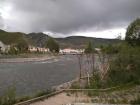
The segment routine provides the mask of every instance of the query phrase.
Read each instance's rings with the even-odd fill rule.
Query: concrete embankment
[[[69,90],[70,86],[71,88],[72,83],[76,82],[80,79],[77,78],[73,80],[59,85],[57,86],[52,87],[52,88],[55,92],[52,93],[47,95],[42,96],[35,98],[22,102],[15,104],[16,105],[30,105],[31,103],[38,102],[38,101],[46,99],[52,96],[54,96],[61,93],[66,91]]]
[[[46,61],[47,60],[57,58],[54,56],[49,56],[51,57],[47,56],[43,56],[45,57],[40,57],[26,58],[11,58],[3,59],[5,58],[0,59],[0,63],[16,63],[29,62],[37,62]]]

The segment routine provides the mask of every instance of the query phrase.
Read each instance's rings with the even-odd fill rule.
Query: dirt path
[[[136,87],[129,88],[125,90],[126,89],[119,90],[117,91],[103,92],[104,91],[96,93],[96,91],[94,91],[94,94],[89,96],[83,92],[76,92],[72,93],[68,92],[67,93],[65,92],[58,94],[42,101],[33,103],[29,105],[72,105],[69,103],[93,103],[92,105],[103,105],[101,104],[96,104],[99,103],[103,103],[107,105],[109,103],[114,103],[114,104],[115,105],[115,103],[120,103],[119,105],[127,105],[125,104],[129,105],[130,101],[135,99],[136,97],[140,95],[139,93],[140,91],[140,86],[136,86]],[[76,105],[83,105],[81,104],[73,104]],[[83,104],[85,105],[89,105],[91,104]]]
[[[75,96],[71,95],[70,96],[66,93],[61,93],[59,94],[54,96],[47,99],[43,101],[37,102],[29,105],[69,105],[70,103],[81,102],[90,100],[90,98],[84,95]]]

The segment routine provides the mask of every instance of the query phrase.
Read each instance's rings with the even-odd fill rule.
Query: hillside
[[[85,46],[90,40],[94,45],[96,47],[97,47],[101,45],[116,44],[122,42],[120,40],[114,39],[110,39],[96,38],[90,37],[76,36],[69,36],[71,37],[61,38],[56,38],[56,39],[62,48],[68,47],[77,48],[85,48]]]
[[[11,44],[15,44],[20,42],[24,42],[22,41],[26,42],[31,45],[38,46],[42,47],[45,46],[45,42],[46,42],[49,36],[45,34],[41,33],[31,33],[27,34],[19,32],[7,32],[3,30],[0,30],[0,41],[1,41],[5,44],[10,45]]]
[[[0,31],[0,41],[1,41],[5,44],[9,45],[12,44],[16,44],[20,42],[30,42],[29,39],[27,39],[24,33],[16,32],[8,32],[1,30]]]
[[[50,36],[47,35],[43,33],[30,33],[25,36],[30,40],[32,40],[32,44],[35,46],[44,47],[47,40]]]
[[[44,47],[47,40],[50,36],[47,35],[43,33],[31,33],[27,34],[18,32],[8,32],[1,30],[0,31],[0,39],[3,43],[8,44],[15,44],[23,41],[26,42],[31,45],[42,47]],[[97,47],[101,45],[114,44],[116,44],[122,41],[115,39],[111,39],[95,38],[91,37],[75,36],[69,36],[71,37],[61,38],[55,38],[56,41],[60,44],[60,48],[69,48],[67,47],[76,48],[85,48],[85,46],[89,41],[93,42],[94,46]]]
[[[95,47],[97,47],[101,45],[114,44],[121,42],[120,40],[115,39],[111,39],[95,38],[91,37],[75,36],[69,36],[71,37],[61,38],[55,38],[56,41],[60,44],[60,48],[69,48],[67,47],[76,48],[85,48],[85,45],[90,41],[94,43]],[[29,39],[33,41],[34,45],[43,47],[43,45],[44,47],[47,40],[50,36],[47,35],[42,33],[31,33],[27,35]]]

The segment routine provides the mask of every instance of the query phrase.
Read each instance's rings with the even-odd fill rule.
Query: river
[[[32,95],[40,91],[48,89],[52,87],[71,80],[75,78],[79,75],[79,70],[78,63],[76,55],[63,55],[65,56],[60,56],[56,58],[47,60],[45,61],[37,62],[33,62],[15,63],[0,63],[0,93],[2,93],[9,87],[15,87],[16,89],[16,93],[19,95]]]

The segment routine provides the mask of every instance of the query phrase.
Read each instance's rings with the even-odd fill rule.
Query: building
[[[44,48],[40,47],[29,46],[28,50],[31,52],[43,52],[44,53],[49,52],[49,49],[48,48]]]
[[[64,49],[60,49],[60,54],[80,54],[84,52],[84,50],[82,49],[77,49],[68,48]]]

